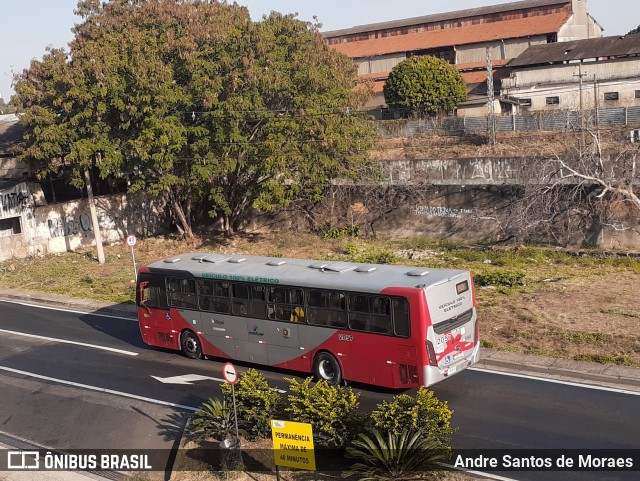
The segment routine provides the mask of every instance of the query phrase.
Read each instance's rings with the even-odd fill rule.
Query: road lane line
[[[467,368],[473,371],[484,372],[506,376],[522,378],[551,383],[553,383],[588,389],[605,391],[614,393],[640,396],[640,391],[632,391],[619,388],[614,388],[603,386],[555,379],[523,374],[500,371],[482,368]],[[610,382],[615,385],[615,379]]]
[[[138,356],[139,353],[103,346],[92,344],[84,343],[62,339],[54,338],[8,330],[0,329],[0,333],[4,333],[32,338],[66,344],[70,344],[108,351],[131,356]]]
[[[497,481],[518,481],[518,480],[480,471],[456,467],[450,464],[440,462],[439,465],[454,471],[465,473],[474,476],[480,476],[483,478],[491,479]]]
[[[0,370],[29,377],[48,381],[75,387],[119,396],[138,400],[155,404],[197,412],[199,408],[173,403],[137,395],[119,391],[94,386],[65,380],[37,374],[19,370],[3,366],[0,366]]]
[[[106,314],[94,312],[80,311],[67,308],[63,308],[51,306],[40,304],[35,304],[29,303],[22,301],[17,301],[5,299],[0,299],[0,302],[15,304],[31,307],[57,311],[96,316],[129,321],[134,322],[138,322],[136,318],[132,317],[127,317],[110,314]]]

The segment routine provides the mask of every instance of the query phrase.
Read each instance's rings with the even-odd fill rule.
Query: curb
[[[640,392],[640,369],[633,367],[563,359],[519,353],[481,349],[480,360],[474,367],[480,369],[486,369],[510,373],[533,376],[572,382],[579,384],[586,384],[610,388]]]

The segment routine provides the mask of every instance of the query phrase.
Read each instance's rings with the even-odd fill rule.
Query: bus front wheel
[[[184,331],[181,336],[181,350],[186,357],[192,359],[197,359],[201,358],[202,354],[202,350],[199,339],[193,332],[189,331]]]
[[[326,352],[321,352],[314,359],[314,374],[317,380],[325,380],[329,385],[336,386],[340,384],[342,378],[340,365],[336,359],[330,354]]]

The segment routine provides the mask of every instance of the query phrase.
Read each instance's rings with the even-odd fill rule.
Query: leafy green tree
[[[434,115],[453,111],[459,103],[467,99],[465,84],[460,74],[455,67],[444,60],[428,56],[416,56],[402,62],[394,67],[391,71],[383,89],[386,103],[391,107],[408,109],[419,115]]]
[[[346,457],[359,460],[341,474],[343,478],[355,476],[362,481],[396,481],[412,479],[425,479],[424,474],[443,469],[438,463],[447,460],[448,453],[441,449],[438,443],[429,436],[422,432],[414,432],[405,429],[398,433],[389,432],[384,435],[378,430],[373,428],[370,435],[362,433],[346,448]]]
[[[103,177],[127,179],[131,193],[141,190],[167,198],[175,223],[187,238],[193,235],[192,225],[196,212],[204,208],[213,216],[222,216],[228,235],[239,229],[251,208],[270,211],[300,199],[319,200],[327,183],[336,177],[369,178],[380,174],[366,152],[375,137],[373,124],[362,116],[346,113],[363,101],[355,86],[356,71],[351,60],[326,46],[314,25],[275,12],[258,22],[252,22],[247,9],[238,5],[200,0],[109,0],[79,0],[77,12],[84,21],[76,27],[69,51],[51,50],[22,74],[16,84],[17,102],[26,115],[26,143],[22,158],[37,162],[41,175],[60,173],[79,184],[83,168],[91,168]]]
[[[0,115],[5,114],[9,114],[17,112],[15,106],[11,100],[10,99],[9,103],[5,103],[4,99],[0,97]]]

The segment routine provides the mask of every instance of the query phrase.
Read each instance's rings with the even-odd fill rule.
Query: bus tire
[[[334,356],[326,352],[321,352],[315,356],[314,360],[313,369],[315,377],[318,381],[325,380],[329,385],[338,386],[342,379],[341,369],[338,362]]]
[[[188,358],[193,359],[198,359],[202,357],[202,349],[199,338],[191,331],[187,330],[181,334],[180,341],[181,350],[184,355]]]

